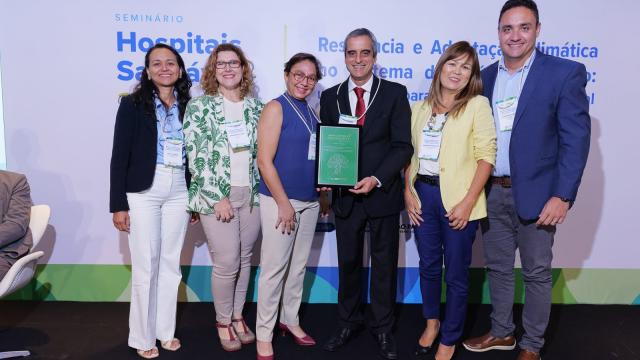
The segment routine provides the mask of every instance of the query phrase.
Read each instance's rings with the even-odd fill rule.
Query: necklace
[[[448,113],[440,114],[432,113],[428,120],[427,121],[427,126],[430,131],[440,131],[442,130],[447,119]],[[439,126],[436,130],[436,126],[439,122],[440,124]]]

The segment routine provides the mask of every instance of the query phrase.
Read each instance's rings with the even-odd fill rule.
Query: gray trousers
[[[523,220],[517,214],[511,189],[491,183],[487,194],[488,208],[488,217],[481,222],[485,260],[487,268],[492,306],[491,319],[492,323],[491,334],[497,337],[505,337],[513,334],[515,329],[512,312],[515,287],[514,265],[516,249],[519,249],[525,290],[525,301],[522,319],[524,334],[520,342],[520,348],[538,352],[544,344],[544,335],[549,319],[551,304],[552,278],[551,265],[555,226],[537,226],[534,220]]]
[[[3,254],[0,254],[0,281],[2,280],[11,267],[13,263],[11,262],[6,258],[1,255]]]

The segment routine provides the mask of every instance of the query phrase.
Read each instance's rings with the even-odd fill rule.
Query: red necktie
[[[354,89],[357,97],[356,111],[355,116],[359,118],[357,122],[358,127],[359,126],[363,126],[365,119],[366,116],[362,115],[365,113],[365,104],[363,96],[365,92],[364,88],[356,87]]]

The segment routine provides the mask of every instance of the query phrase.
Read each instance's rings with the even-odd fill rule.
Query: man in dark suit
[[[484,249],[492,302],[491,331],[483,336],[464,341],[464,347],[471,351],[512,350],[516,344],[512,314],[515,287],[513,269],[516,249],[520,250],[523,277],[525,286],[525,301],[522,319],[524,331],[520,344],[519,360],[539,360],[550,313],[552,281],[551,265],[554,236],[557,225],[563,222],[571,205],[575,200],[588,155],[590,140],[590,120],[585,89],[587,78],[584,64],[543,54],[535,49],[536,38],[541,30],[537,6],[533,0],[508,0],[500,12],[498,32],[503,58],[482,71],[484,94],[491,101],[498,134],[496,167],[488,186],[488,217],[482,225]]]
[[[30,189],[26,178],[24,175],[8,171],[0,170],[0,280],[4,277],[13,264],[20,258],[28,253],[32,244],[32,236],[29,229],[30,215],[32,203],[30,195]]]
[[[409,160],[413,151],[410,135],[410,109],[405,86],[380,79],[372,74],[376,58],[375,36],[367,29],[362,28],[352,31],[344,41],[345,61],[350,77],[344,82],[324,91],[321,96],[321,121],[326,124],[349,123],[361,126],[361,159],[359,171],[361,178],[353,188],[333,191],[333,208],[336,219],[339,277],[338,303],[339,329],[324,346],[325,350],[334,351],[346,343],[362,327],[364,320],[362,305],[362,272],[364,235],[367,224],[369,230],[371,261],[371,280],[370,284],[371,312],[369,327],[377,340],[382,356],[389,359],[397,358],[396,343],[391,333],[394,322],[394,315],[399,237],[399,213],[404,208],[400,172]]]

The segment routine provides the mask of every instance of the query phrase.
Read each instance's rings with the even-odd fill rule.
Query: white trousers
[[[299,325],[298,311],[301,303],[306,266],[314,236],[319,210],[319,201],[308,202],[290,199],[291,204],[295,211],[296,223],[295,230],[288,235],[275,228],[278,214],[278,206],[273,198],[260,194],[260,212],[262,227],[262,239],[260,269],[258,288],[256,331],[256,336],[259,341],[271,342],[279,305],[280,305],[280,322],[286,325],[295,326]]]
[[[132,271],[128,345],[136,349],[147,350],[155,346],[156,340],[165,341],[173,339],[175,330],[177,294],[181,279],[180,256],[189,219],[187,208],[187,193],[184,170],[168,168],[158,163],[151,188],[138,193],[127,193],[130,221],[129,247],[130,247]]]

